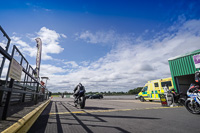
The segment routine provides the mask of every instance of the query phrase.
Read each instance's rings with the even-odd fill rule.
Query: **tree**
[[[137,87],[137,88],[129,90],[128,93],[129,94],[137,94],[141,91],[143,87]]]

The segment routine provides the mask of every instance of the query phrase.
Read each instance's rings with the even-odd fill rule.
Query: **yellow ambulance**
[[[141,102],[145,102],[143,101],[147,100],[151,101],[156,100],[160,100],[159,94],[163,94],[164,92],[163,87],[166,85],[168,85],[169,89],[170,89],[174,88],[171,76],[170,78],[160,79],[149,81],[147,82],[141,91],[141,92],[138,93],[138,100],[139,98]]]

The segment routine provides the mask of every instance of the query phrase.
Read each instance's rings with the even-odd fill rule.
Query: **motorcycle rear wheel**
[[[77,100],[76,102],[74,98],[74,106],[77,107]]]
[[[188,111],[193,114],[200,114],[200,108],[198,104],[199,103],[193,103],[192,105],[191,100],[186,100],[185,102],[185,106]],[[194,105],[193,106],[193,104],[194,104]]]
[[[80,107],[82,110],[85,106],[85,100],[86,98],[84,96],[79,99],[81,99],[80,102]]]

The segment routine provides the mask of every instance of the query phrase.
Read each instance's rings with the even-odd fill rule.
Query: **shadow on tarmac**
[[[90,133],[94,132],[94,130],[92,131],[90,127],[101,128],[106,128],[111,129],[118,132],[128,133],[130,132],[120,127],[107,125],[103,124],[104,123],[108,123],[105,118],[109,118],[116,119],[114,118],[121,119],[122,122],[123,120],[124,119],[139,119],[154,120],[159,119],[161,118],[146,117],[128,116],[109,115],[105,115],[93,114],[87,112],[83,110],[81,110],[85,112],[85,114],[73,114],[69,108],[67,106],[65,102],[58,101],[54,101],[55,107],[55,111],[58,112],[58,105],[63,107],[70,113],[67,115],[71,115],[78,123],[75,123],[61,122],[63,114],[55,114],[55,117],[50,117],[57,121],[53,122],[48,122],[49,116],[49,114],[51,110],[52,104],[53,102],[51,101],[49,105],[47,107],[42,113],[35,123],[31,128],[28,133],[36,133],[34,132],[40,133],[44,133],[47,126],[47,124],[56,124],[57,128],[57,133],[63,133],[63,126],[75,125],[80,126],[86,131],[84,132]],[[91,107],[87,107],[84,109],[91,110],[105,110],[114,109],[112,108]],[[91,124],[91,122],[100,122],[99,124]],[[85,124],[84,121],[90,121],[90,123],[89,124]],[[92,118],[91,117],[95,119],[95,121],[90,119]],[[100,126],[101,121],[102,123]],[[56,131],[51,131],[54,132]]]
[[[52,101],[51,101],[46,108],[38,118],[33,125],[29,130],[28,133],[37,133],[35,132],[40,133],[44,133],[47,125],[48,123],[49,115],[52,105]]]
[[[146,117],[142,117],[128,116],[123,116],[109,115],[96,115],[92,114],[92,115],[88,113],[86,114],[78,114],[76,115],[84,116],[92,116],[96,118],[96,117],[100,118],[99,117],[114,118],[121,118],[124,119],[122,118],[131,119],[160,119],[160,118]],[[89,114],[90,115],[88,115],[88,114]]]
[[[110,110],[115,108],[108,108],[96,107],[86,107],[83,109],[88,110]]]

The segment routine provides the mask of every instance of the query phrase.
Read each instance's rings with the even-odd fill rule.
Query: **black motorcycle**
[[[80,92],[79,92],[77,97],[74,97],[74,103],[75,107],[77,107],[83,109],[85,106],[86,99],[85,95],[85,91],[84,90],[80,90]]]
[[[184,96],[182,92],[178,94],[178,92],[177,94],[174,88],[170,90],[169,89],[169,94],[173,95],[173,102],[177,104],[179,106],[185,106],[186,97]]]

